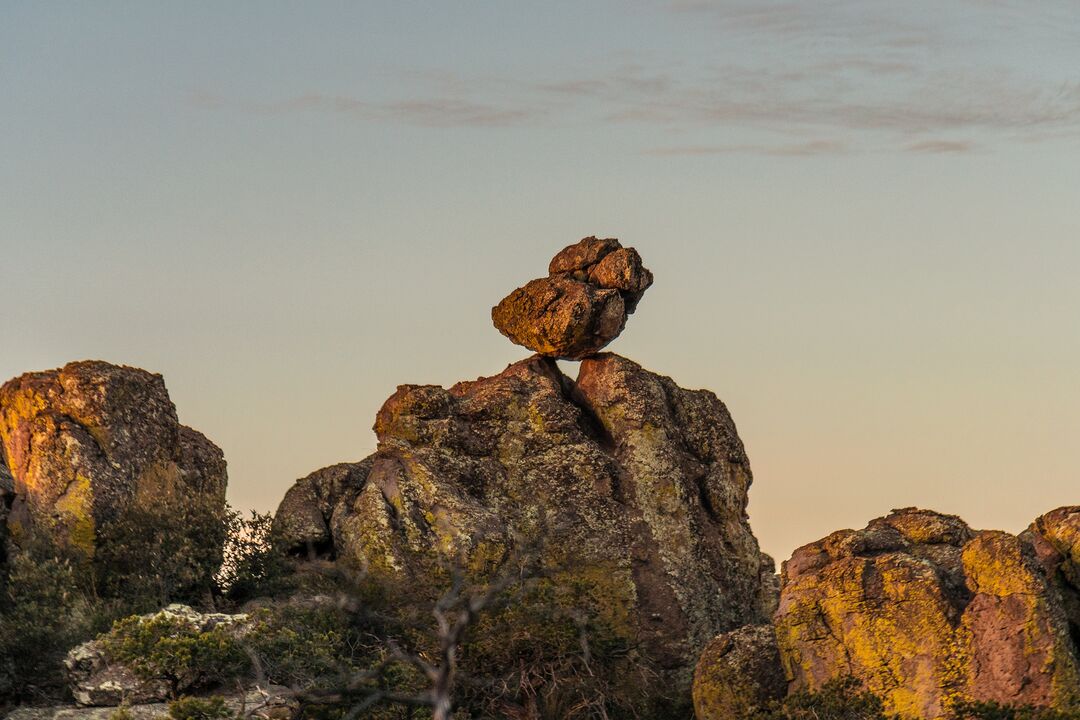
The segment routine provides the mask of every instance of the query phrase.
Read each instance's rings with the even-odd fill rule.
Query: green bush
[[[192,697],[184,696],[169,703],[169,717],[173,720],[230,720],[236,716],[227,706],[225,701],[221,696],[199,697]]]
[[[363,635],[359,628],[353,626],[349,615],[337,607],[317,604],[289,604],[256,612],[244,634],[243,643],[255,656],[266,679],[272,683],[301,689],[331,685],[358,671],[373,651],[371,638]]]
[[[69,648],[107,628],[112,619],[111,606],[97,599],[90,589],[92,583],[80,564],[47,543],[31,538],[24,538],[24,550],[12,554],[7,568],[8,576],[0,602],[0,706],[4,700],[44,702],[59,698],[64,692],[62,662]]]
[[[132,612],[148,612],[175,602],[204,606],[212,605],[212,597],[217,589],[215,577],[222,564],[222,547],[226,544],[231,528],[230,520],[232,513],[213,498],[188,497],[164,499],[152,505],[134,504],[119,517],[101,527],[97,533],[95,563],[99,580],[98,591],[106,597],[123,599]]]
[[[260,514],[254,511],[246,518],[239,513],[230,510],[226,518],[227,538],[224,547],[224,559],[216,576],[217,584],[231,602],[237,604],[260,597],[272,597],[292,590],[292,569],[278,539],[273,530],[273,517],[270,513]]]
[[[894,716],[885,715],[881,699],[863,689],[859,681],[851,676],[830,681],[814,692],[802,691],[795,693],[780,701],[772,703],[768,709],[753,714],[746,720],[888,720]]]
[[[161,614],[150,618],[130,617],[116,622],[111,631],[102,638],[103,651],[110,660],[129,666],[140,678],[165,680],[169,683],[174,694],[182,689],[224,683],[244,676],[250,671],[250,659],[244,649],[228,628],[218,625],[206,631],[200,631],[182,618]]]
[[[992,702],[962,702],[954,705],[953,712],[958,720],[1080,720],[1080,709],[1057,710],[1027,706],[1007,706]]]

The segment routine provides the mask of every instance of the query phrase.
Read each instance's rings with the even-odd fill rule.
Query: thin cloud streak
[[[909,152],[921,154],[945,154],[966,153],[974,151],[976,147],[973,143],[966,141],[931,140],[911,144],[905,149]]]
[[[659,156],[697,156],[743,154],[749,154],[782,157],[833,155],[848,153],[848,147],[842,143],[831,141],[810,141],[812,142],[782,145],[755,144],[684,146],[648,149],[644,154]]]

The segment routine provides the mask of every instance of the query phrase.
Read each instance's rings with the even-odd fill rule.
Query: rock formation
[[[504,298],[492,311],[493,324],[513,342],[545,356],[578,360],[597,353],[621,333],[628,315],[633,312],[645,291],[653,282],[652,274],[644,268],[636,249],[622,247],[618,240],[588,237],[562,250],[551,260],[548,277],[533,280]]]
[[[110,634],[105,634],[71,649],[64,661],[72,696],[80,706],[118,706],[123,703],[140,704],[163,702],[195,688],[200,679],[197,675],[191,674],[168,678],[143,676],[135,669],[110,657],[107,645]],[[240,633],[249,616],[242,614],[232,615],[221,613],[200,613],[185,605],[173,604],[157,612],[139,616],[136,621],[141,624],[152,622],[165,622],[193,633],[205,633],[216,627],[224,628],[228,632]]]
[[[533,357],[514,364],[498,375],[451,387],[402,385],[380,410],[374,427],[380,443],[376,454],[361,464],[332,467],[299,481],[283,499],[276,522],[299,551],[329,542],[339,560],[364,566],[371,576],[408,587],[411,597],[440,592],[430,571],[435,558],[462,559],[470,567],[504,557],[517,545],[535,543],[547,568],[558,568],[560,586],[577,588],[580,601],[620,638],[685,687],[701,647],[719,632],[762,620],[771,601],[761,571],[763,559],[745,516],[751,469],[728,411],[712,392],[688,391],[622,357],[605,353],[582,362],[576,383],[562,374],[552,359]]]
[[[161,377],[135,368],[114,366],[103,362],[78,362],[58,370],[26,374],[0,386],[0,459],[5,460],[13,478],[13,504],[7,524],[15,544],[31,529],[44,533],[56,543],[92,558],[99,529],[114,520],[135,503],[153,504],[167,498],[183,502],[197,497],[223,508],[226,483],[226,467],[221,451],[201,434],[180,424]]]
[[[770,702],[784,697],[787,690],[787,681],[782,669],[774,630],[771,625],[749,625],[734,631],[720,635],[708,644],[702,653],[694,674],[693,695],[696,720],[735,720],[767,707]]]
[[[992,701],[1007,704],[1062,707],[1080,698],[1080,670],[1074,638],[1078,637],[1075,612],[1077,597],[1074,583],[1076,540],[1080,535],[1080,510],[1068,507],[1042,516],[1022,538],[998,531],[973,531],[958,517],[909,508],[872,521],[863,531],[842,530],[797,550],[783,568],[780,604],[774,621],[782,660],[793,689],[816,688],[831,678],[850,674],[884,699],[888,710],[909,718],[943,718],[953,700]]]

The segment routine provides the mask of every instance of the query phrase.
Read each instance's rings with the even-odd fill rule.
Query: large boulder
[[[751,476],[749,463],[728,411],[710,391],[688,391],[620,356],[605,354],[583,361],[577,382],[563,375],[553,360],[536,356],[514,364],[498,375],[452,386],[401,386],[379,411],[375,425],[379,451],[364,464],[328,469],[297,482],[279,509],[279,525],[291,529],[295,547],[318,546],[328,535],[338,561],[363,567],[370,577],[405,589],[404,602],[436,596],[445,589],[432,567],[440,559],[472,569],[486,567],[522,547],[532,548],[560,588],[574,588],[575,611],[589,611],[622,642],[672,680],[670,687],[688,695],[690,676],[701,648],[718,633],[764,619],[770,603],[771,561],[764,562],[745,513]]]
[[[1064,597],[1038,561],[1033,545],[1015,536],[995,531],[973,531],[957,517],[910,508],[874,520],[861,531],[841,531],[798,549],[783,567],[781,596],[775,622],[780,654],[792,689],[816,689],[832,678],[852,675],[885,701],[886,709],[907,718],[943,718],[953,701],[983,701],[1060,708],[1077,699],[1080,681],[1076,648],[1070,635]]]
[[[139,369],[89,361],[70,364],[59,370],[26,374],[0,386],[0,449],[13,478],[13,506],[7,523],[16,544],[31,530],[44,534],[55,543],[87,558],[94,557],[98,533],[135,504],[154,509],[167,500],[181,503],[198,501],[224,508],[227,469],[220,449],[195,430],[180,425],[161,376]]]
[[[652,274],[644,267],[636,250],[622,247],[618,240],[589,237],[560,251],[550,262],[548,277],[536,279],[513,291],[492,309],[493,324],[509,339],[542,355],[576,360],[595,354],[620,334],[629,314],[633,313],[640,299],[653,280]]]
[[[705,648],[700,657],[694,674],[693,693],[696,720],[736,720],[766,709],[771,702],[783,698],[787,689],[787,681],[782,668],[774,630],[770,624],[748,626],[717,636]]]

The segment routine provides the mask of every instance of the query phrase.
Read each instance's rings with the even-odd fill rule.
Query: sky
[[[544,273],[550,255],[585,235],[613,236],[638,249],[657,279],[612,349],[690,388],[711,388],[729,405],[752,462],[750,522],[764,549],[781,561],[796,547],[911,504],[962,515],[973,526],[1019,531],[1041,512],[1080,501],[1080,11],[1074,0],[813,0],[661,0],[510,2],[55,2],[0,0],[0,377],[93,357],[163,373],[182,422],[203,431],[226,451],[233,506],[271,511],[294,480],[330,463],[359,460],[374,450],[374,414],[399,383],[454,383],[491,374],[528,355],[491,327],[489,308],[516,286]]]

